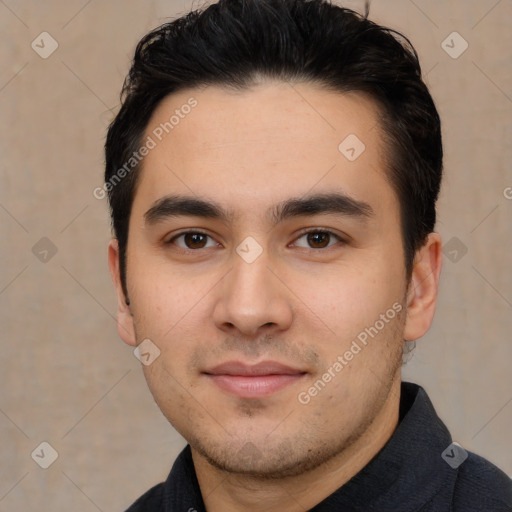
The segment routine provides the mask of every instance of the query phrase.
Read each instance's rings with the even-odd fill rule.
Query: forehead
[[[217,202],[229,204],[232,211],[244,211],[248,215],[256,215],[264,205],[274,204],[288,197],[296,197],[309,193],[325,193],[334,190],[348,194],[357,199],[375,203],[376,208],[396,210],[397,202],[385,174],[381,132],[377,120],[378,112],[373,102],[361,94],[331,92],[312,84],[293,84],[278,82],[266,82],[242,91],[235,91],[215,86],[181,91],[165,98],[155,111],[146,129],[143,140],[152,140],[152,148],[144,158],[134,206],[142,202],[147,207],[169,193],[196,194],[205,197],[215,196]]]

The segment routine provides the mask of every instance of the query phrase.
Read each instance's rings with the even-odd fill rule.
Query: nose
[[[291,300],[293,296],[276,270],[264,251],[256,260],[249,263],[234,252],[232,269],[222,280],[220,295],[213,312],[213,319],[218,328],[231,333],[235,331],[248,337],[261,335],[288,329],[292,321],[293,313]]]

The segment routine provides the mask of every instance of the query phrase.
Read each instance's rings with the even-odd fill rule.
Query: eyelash
[[[327,234],[337,239],[339,243],[346,244],[346,241],[339,235],[329,230],[321,228],[313,228],[315,229],[310,229],[300,232],[295,241],[311,233],[320,233]],[[166,245],[173,244],[179,238],[186,235],[191,234],[197,234],[205,236],[214,239],[208,233],[198,230],[191,231],[186,231],[178,234],[174,236],[169,240],[165,243]],[[179,251],[188,252],[197,252],[205,248],[195,249],[185,249],[181,247],[177,247]],[[334,245],[329,245],[324,248],[309,248],[310,250],[317,251],[325,251],[334,247]]]

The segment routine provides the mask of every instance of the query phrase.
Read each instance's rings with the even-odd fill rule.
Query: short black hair
[[[370,21],[367,8],[364,15],[324,0],[221,0],[216,3],[191,12],[148,33],[137,45],[131,68],[121,90],[121,109],[109,127],[105,147],[106,166],[105,177],[114,234],[119,244],[121,281],[126,294],[126,252],[130,215],[141,164],[127,170],[126,164],[139,147],[151,116],[161,101],[169,95],[185,89],[214,85],[244,90],[265,78],[289,82],[310,82],[337,92],[360,92],[371,98],[377,107],[381,131],[387,147],[386,175],[399,200],[406,275],[410,278],[416,250],[425,243],[427,235],[435,229],[436,203],[441,183],[443,154],[440,119],[433,100],[422,78],[418,56],[410,41],[403,34]]]

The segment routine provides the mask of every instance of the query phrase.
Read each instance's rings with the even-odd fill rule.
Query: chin
[[[212,466],[223,472],[235,475],[242,475],[264,480],[279,479],[298,476],[314,469],[323,464],[337,453],[332,446],[325,444],[314,448],[288,439],[284,439],[275,443],[270,443],[265,439],[253,442],[249,440],[245,442],[240,441],[236,444],[231,442],[224,446],[213,444],[210,439],[206,443],[196,440],[190,440],[191,447],[195,450]]]

